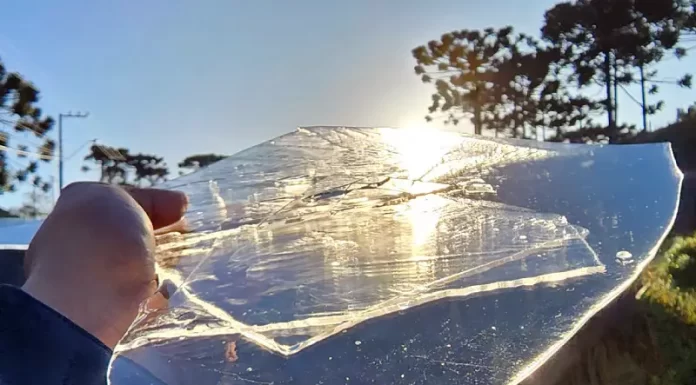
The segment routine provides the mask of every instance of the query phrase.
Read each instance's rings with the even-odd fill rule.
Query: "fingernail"
[[[176,292],[177,288],[176,286],[171,280],[165,279],[162,283],[159,290],[158,290],[164,297],[167,300]]]

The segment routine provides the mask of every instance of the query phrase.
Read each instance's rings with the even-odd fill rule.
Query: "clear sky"
[[[421,84],[414,72],[410,50],[451,30],[513,25],[517,30],[537,34],[545,10],[556,2],[552,0],[464,0],[435,1],[387,0],[324,1],[149,0],[105,1],[3,0],[0,15],[0,56],[9,69],[19,71],[41,89],[41,107],[51,115],[69,111],[89,111],[92,115],[86,120],[68,120],[64,125],[66,155],[71,155],[88,140],[96,138],[103,144],[160,155],[172,166],[189,154],[212,152],[230,154],[304,125],[409,126],[425,125],[423,118],[430,100],[431,86]],[[696,92],[664,88],[661,96],[667,100],[666,111],[651,120],[656,127],[674,119],[675,109],[696,101]],[[66,163],[66,182],[96,178],[96,174],[80,172],[86,147]],[[619,114],[637,124],[640,118],[638,107],[624,96]],[[671,61],[663,67],[666,74],[675,77],[696,63],[693,57],[685,62]],[[16,206],[24,197],[21,193],[0,195],[0,207]],[[42,165],[43,174],[50,175],[57,166]],[[458,129],[468,131],[466,124]]]

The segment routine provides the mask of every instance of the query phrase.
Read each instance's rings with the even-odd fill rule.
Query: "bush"
[[[670,241],[659,258],[646,270],[641,279],[644,289],[644,299],[652,304],[661,306],[665,312],[669,313],[688,325],[696,325],[696,235],[689,237],[677,237]]]
[[[684,384],[692,384],[696,375],[696,233],[690,237],[676,237],[667,243],[659,257],[645,272],[640,279],[644,292],[640,302],[650,326],[650,332],[658,350],[655,355],[662,362],[663,370],[662,375],[653,377],[652,383],[669,385]]]

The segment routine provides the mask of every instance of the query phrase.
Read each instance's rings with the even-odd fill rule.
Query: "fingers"
[[[172,233],[176,232],[181,234],[186,233],[189,231],[186,220],[182,218],[172,224],[159,228],[155,230],[155,235],[160,235]]]
[[[129,187],[124,187],[127,192],[134,198],[147,214],[152,222],[154,228],[158,229],[175,224],[183,217],[188,205],[188,197],[182,192],[157,189],[148,189]]]
[[[149,313],[154,312],[159,310],[163,310],[167,309],[168,305],[168,299],[162,292],[158,291],[154,295],[147,299],[144,305],[144,312]]]
[[[184,193],[176,191],[123,186],[123,189],[141,206],[152,222],[154,229],[159,229],[174,224],[182,218],[188,206],[188,198]],[[118,188],[118,187],[99,182],[77,182],[69,185],[63,189],[59,200],[71,195],[72,194],[65,194],[76,190],[93,188],[97,187]]]
[[[144,310],[149,313],[154,311],[167,309],[170,296],[176,291],[176,286],[172,282],[168,280],[164,280],[160,285],[154,294],[147,299],[144,304]]]

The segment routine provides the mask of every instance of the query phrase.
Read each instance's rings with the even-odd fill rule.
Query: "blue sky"
[[[91,112],[90,118],[65,122],[65,154],[69,156],[88,140],[98,138],[101,143],[164,156],[171,167],[190,154],[209,152],[230,154],[304,125],[421,126],[432,91],[414,75],[411,49],[454,29],[512,25],[519,31],[537,33],[545,10],[556,2],[552,0],[422,1],[399,0],[385,1],[359,0],[347,2],[319,1],[152,0],[134,1],[21,0],[3,2],[0,17],[0,56],[9,69],[19,71],[41,88],[41,106],[48,114],[78,110]],[[652,120],[655,127],[673,120],[676,108],[686,106],[696,99],[695,90],[663,89],[662,96],[667,102],[667,109]],[[80,172],[86,148],[66,163],[66,182],[96,178],[96,174]],[[674,60],[663,65],[664,74],[676,76],[695,64],[694,57],[681,62]],[[638,124],[640,117],[639,108],[624,96],[619,114]],[[0,207],[16,206],[23,198],[22,193],[0,195]],[[43,165],[43,174],[54,172],[56,165]],[[468,131],[466,124],[458,129]]]

